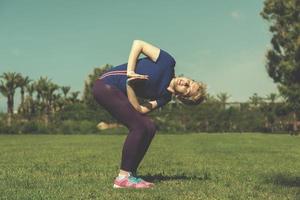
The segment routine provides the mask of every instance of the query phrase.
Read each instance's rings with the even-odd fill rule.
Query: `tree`
[[[274,131],[274,127],[276,118],[276,113],[275,108],[276,110],[276,104],[275,104],[277,99],[280,96],[275,93],[270,93],[270,94],[266,96],[265,100],[267,100],[267,102],[263,102],[261,106],[260,105],[260,110],[261,110],[265,117],[265,124],[264,126],[266,131],[270,131],[272,132]]]
[[[68,86],[62,86],[61,89],[64,95],[65,100],[67,97],[67,95],[71,88]]]
[[[28,94],[27,98],[26,99],[27,103],[26,106],[26,110],[27,114],[31,117],[35,112],[36,111],[35,108],[34,103],[33,94],[35,91],[35,83],[31,83],[26,86],[26,90]]]
[[[52,114],[54,109],[53,106],[54,92],[59,89],[59,86],[53,83],[46,77],[40,77],[40,78],[36,83],[35,85],[36,87],[38,102],[39,103],[41,108],[41,112],[43,113],[43,117],[45,125],[46,126],[48,126],[49,120],[49,115],[52,111]]]
[[[228,100],[230,97],[230,95],[228,93],[224,92],[219,94],[218,93],[217,97],[220,102],[222,106],[223,110],[225,110],[226,106],[226,104]]]
[[[81,93],[78,91],[73,92],[71,93],[71,97],[69,98],[72,103],[75,104],[73,103],[78,103],[79,102],[78,97],[78,95]]]
[[[254,93],[253,96],[249,97],[249,100],[252,105],[254,105],[254,107],[257,107],[262,103],[263,99],[262,97],[258,96],[258,94],[256,93]]]
[[[297,112],[299,115],[300,105],[300,0],[265,0],[263,10],[260,15],[271,24],[270,29],[273,35],[271,40],[272,48],[267,53],[267,59],[266,68],[269,75],[278,86],[280,92],[290,106],[294,119],[294,131],[297,131]]]
[[[215,98],[215,96],[208,94],[207,94],[205,102],[199,106],[200,109],[196,111],[197,115],[198,126],[200,130],[208,132],[214,131],[216,126],[218,123],[216,119],[217,115],[219,115],[221,109],[220,104],[217,98]]]
[[[7,125],[10,126],[11,126],[12,117],[14,112],[14,99],[15,91],[19,85],[18,85],[20,77],[22,76],[18,73],[12,72],[6,72],[8,73],[3,73],[0,77],[3,80],[0,80],[0,91],[6,98],[7,96],[7,111],[8,115],[7,120]]]
[[[218,101],[218,99],[214,98],[216,97],[210,94],[207,94],[206,97],[206,101],[204,102],[211,103],[217,103]]]
[[[64,102],[61,108],[69,103],[70,99],[68,98],[67,97],[68,94],[71,88],[72,87],[67,86],[63,86],[60,88],[63,93],[64,97],[63,100]]]
[[[19,109],[20,113],[23,113],[24,111],[24,103],[25,89],[26,87],[31,81],[28,76],[22,77],[24,76],[20,76],[20,78],[18,80],[18,84],[20,88],[21,98],[21,103]]]
[[[56,84],[49,81],[47,87],[46,93],[47,95],[46,94],[47,106],[47,112],[49,113],[53,113],[54,111],[53,105],[53,101],[57,98],[55,94],[53,93],[60,88],[59,87],[57,84]]]
[[[274,104],[279,97],[279,95],[275,93],[271,93],[265,97],[267,98],[265,99],[270,100],[268,101],[272,104]]]

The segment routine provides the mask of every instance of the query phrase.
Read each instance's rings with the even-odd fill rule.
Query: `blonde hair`
[[[197,105],[203,102],[206,98],[207,92],[206,94],[207,85],[201,82],[194,82],[198,84],[198,88],[197,91],[194,96],[185,97],[180,95],[176,97],[183,103],[189,105]]]

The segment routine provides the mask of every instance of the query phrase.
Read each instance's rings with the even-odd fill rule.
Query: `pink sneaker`
[[[143,179],[132,177],[134,176],[130,176],[128,177],[120,178],[118,177],[115,179],[113,187],[116,188],[146,188],[150,188],[151,186],[145,183],[147,182],[142,180]]]
[[[146,185],[151,186],[153,187],[154,185],[154,183],[149,182],[142,179],[143,178],[138,177],[137,172],[132,172],[131,175],[137,178],[138,181],[143,181]]]
[[[154,186],[154,183],[149,182],[144,180],[140,178],[137,178],[137,180],[140,180],[142,182],[146,185],[152,187]]]

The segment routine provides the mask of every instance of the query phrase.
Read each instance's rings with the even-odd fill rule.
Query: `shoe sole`
[[[114,184],[113,187],[114,188],[124,188],[124,187]]]
[[[149,188],[149,186],[142,188],[138,188],[128,187],[124,187],[114,184],[113,187],[114,188],[120,189],[123,188],[138,189],[147,189],[152,187],[150,186]]]

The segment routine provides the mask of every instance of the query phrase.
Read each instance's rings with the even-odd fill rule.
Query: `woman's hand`
[[[149,78],[141,78],[140,76],[136,76],[136,77],[127,78],[127,85],[135,85],[133,84],[139,81],[147,80]],[[145,75],[140,75],[143,76]]]
[[[148,75],[144,75],[138,74],[133,71],[127,71],[127,75],[128,79],[127,81],[130,81],[135,79],[139,79],[148,80]]]

